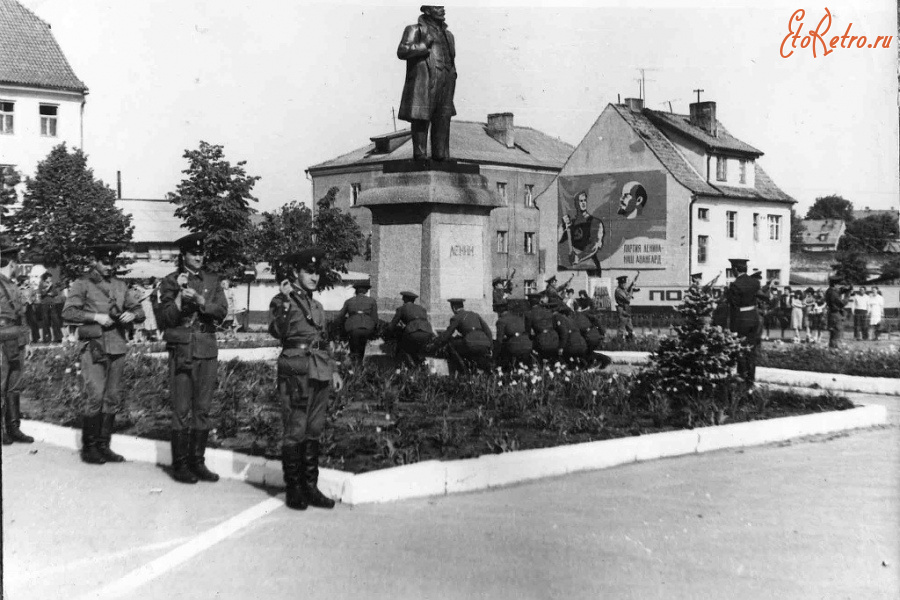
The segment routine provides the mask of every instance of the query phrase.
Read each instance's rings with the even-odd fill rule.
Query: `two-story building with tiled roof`
[[[88,90],[84,83],[77,77],[51,32],[51,26],[15,0],[0,0],[0,167],[12,166],[21,173],[23,177],[33,175],[38,162],[44,159],[53,147],[63,142],[71,146],[83,147],[82,123],[84,106]]]
[[[546,270],[555,271],[555,263],[548,263],[545,248],[555,240],[541,240],[542,222],[548,217],[538,206],[535,200],[554,180],[573,149],[571,145],[535,129],[515,125],[513,113],[488,114],[487,123],[456,120],[451,122],[450,145],[452,158],[458,162],[480,165],[480,174],[487,178],[490,189],[496,192],[504,205],[491,212],[492,257],[491,266],[493,275],[503,277],[514,272],[515,296],[521,296],[527,288],[542,288],[542,276]],[[331,160],[309,167],[307,171],[313,183],[313,205],[335,185],[339,190],[335,205],[353,215],[367,236],[373,231],[370,209],[355,205],[360,193],[374,186],[376,177],[381,175],[384,162],[412,160],[411,131],[407,130],[372,137],[368,145]],[[359,259],[349,266],[350,270],[368,272],[369,268],[365,260]],[[555,220],[555,210],[550,221]]]
[[[795,201],[776,186],[758,163],[763,152],[729,134],[716,117],[716,102],[691,103],[689,116],[644,109],[642,100],[628,99],[622,104],[608,105],[566,162],[557,179],[537,201],[538,207],[552,218],[543,218],[542,240],[557,240],[546,245],[548,265],[556,265],[566,279],[572,270],[577,273],[573,287],[591,292],[596,287],[612,287],[616,276],[641,274],[636,305],[672,305],[678,300],[692,272],[702,272],[705,282],[720,274],[719,285],[732,280],[728,258],[745,258],[767,278],[788,281],[790,266],[790,208]]]
[[[813,252],[830,252],[837,251],[840,240],[846,230],[846,222],[842,219],[806,219],[799,221],[803,226],[802,237],[798,244],[800,250]]]

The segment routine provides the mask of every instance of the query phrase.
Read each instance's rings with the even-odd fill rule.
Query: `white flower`
[[[382,430],[380,426],[377,426],[376,429],[376,433],[380,433]]]
[[[390,414],[386,414],[385,417],[386,420],[389,421],[391,420],[391,416]]]
[[[598,394],[597,390],[593,390],[592,393],[593,396],[596,396]]]
[[[65,371],[66,374],[68,374],[72,372],[72,369],[70,368],[66,368]]]

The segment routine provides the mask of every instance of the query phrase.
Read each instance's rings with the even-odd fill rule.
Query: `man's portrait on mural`
[[[661,259],[666,227],[665,186],[665,175],[658,172],[630,172],[559,177],[559,219],[558,264],[560,268],[589,270],[600,272],[602,268],[629,268],[639,263],[638,254],[651,254],[660,255],[652,264],[657,265]]]

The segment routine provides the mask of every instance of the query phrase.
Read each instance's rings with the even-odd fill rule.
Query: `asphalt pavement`
[[[189,486],[174,483],[159,466],[137,463],[97,466],[81,464],[75,452],[41,444],[2,447],[4,595],[8,600],[70,598],[206,599],[283,598],[627,598],[708,599],[898,598],[900,590],[900,397],[850,395],[852,399],[888,405],[891,423],[886,426],[765,446],[645,462],[476,493],[391,503],[299,512],[283,508],[283,492],[232,481]]]

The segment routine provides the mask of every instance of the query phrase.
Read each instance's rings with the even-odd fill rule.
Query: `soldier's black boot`
[[[82,421],[82,441],[81,458],[83,462],[90,464],[105,464],[106,460],[98,448],[101,422],[101,413],[94,415],[84,415]]]
[[[327,497],[319,490],[317,486],[319,471],[318,466],[318,462],[320,450],[320,442],[317,440],[306,440],[301,445],[303,452],[303,471],[302,476],[303,491],[310,506],[329,509],[333,508],[335,504],[334,500]]]
[[[282,451],[282,461],[284,480],[286,488],[286,506],[292,509],[299,510],[304,510],[308,507],[308,503],[302,482],[303,476],[303,457],[301,445],[284,445]]]
[[[189,465],[191,470],[197,477],[201,481],[216,482],[220,479],[219,475],[209,470],[205,464],[205,453],[206,445],[208,440],[209,430],[191,430],[190,435],[190,444],[191,452]]]
[[[172,461],[172,475],[175,480],[182,483],[193,484],[197,483],[198,479],[189,466],[190,450],[190,431],[186,430],[173,430],[171,439]]]
[[[100,433],[97,447],[99,452],[107,462],[124,462],[126,458],[114,452],[110,448],[111,438],[114,428],[115,414],[101,413],[100,428]]]
[[[7,437],[10,441],[6,443],[16,442],[23,443],[33,443],[35,438],[25,435],[19,428],[21,420],[20,405],[20,392],[8,393],[8,400],[6,410],[6,427]]]

